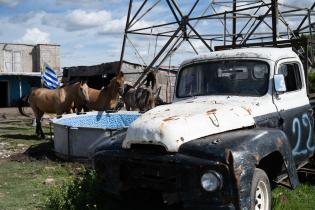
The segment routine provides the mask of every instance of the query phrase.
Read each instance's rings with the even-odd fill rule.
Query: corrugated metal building
[[[60,68],[60,59],[59,54],[60,45],[44,44],[32,45],[24,44],[4,43],[0,43],[0,107],[15,106],[20,97],[29,93],[32,86],[33,87],[38,87],[41,85],[40,78],[40,71],[45,62],[53,68],[59,70]]]
[[[88,80],[88,85],[93,88],[99,89],[107,83],[109,78],[118,71],[119,67],[119,61],[114,62],[104,63],[99,65],[91,66],[86,66],[68,67],[63,69],[63,81],[66,83],[73,80],[84,79]],[[161,88],[160,97],[166,102],[171,102],[173,95],[175,82],[177,71],[176,69],[166,69],[160,68],[157,72],[157,83]],[[122,65],[122,71],[125,76],[125,81],[133,85],[142,73],[144,67],[138,64],[133,63],[124,61]]]

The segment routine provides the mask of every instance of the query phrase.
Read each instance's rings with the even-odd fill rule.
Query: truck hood
[[[131,124],[127,131],[127,133],[122,146],[127,149],[131,147],[132,144],[152,144],[164,146],[167,151],[172,152],[177,152],[180,146],[184,143],[203,137],[232,130],[253,126],[255,122],[250,109],[243,105],[236,105],[239,103],[225,102],[219,102],[215,100],[186,100],[167,105],[157,107],[144,114]]]

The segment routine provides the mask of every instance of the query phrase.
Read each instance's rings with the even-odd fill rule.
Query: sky
[[[83,65],[92,65],[119,60],[120,56],[124,30],[128,8],[129,0],[0,0],[0,42],[34,44],[43,43],[57,44],[61,45],[60,55],[61,67]],[[131,37],[133,45],[127,39],[126,56],[126,60],[137,63],[143,63],[147,64],[152,60],[154,53],[165,43],[166,39],[155,40],[155,38],[147,37]],[[155,7],[151,15],[147,15],[144,20],[138,22],[133,28],[148,26],[174,20],[167,7],[166,3],[162,0],[160,4]],[[191,57],[194,53],[189,45],[186,43],[182,46],[180,58],[174,59],[172,64],[171,59],[165,62],[168,64],[178,65],[184,57]],[[199,23],[200,31],[208,29],[214,32],[221,33],[220,28],[221,23],[217,20],[209,26],[205,23]],[[301,0],[297,1],[289,0],[280,0],[280,2],[301,7],[309,7],[313,2],[313,0]],[[179,0],[177,1],[184,12],[187,12],[191,6],[193,1],[189,0]],[[197,15],[201,13],[207,5],[205,0],[201,0],[200,7],[197,7],[193,15]],[[201,52],[205,52],[203,44],[197,41],[193,41],[195,46]],[[142,1],[134,0],[133,14]],[[221,11],[228,10],[224,7],[216,5],[213,7],[217,11]],[[209,8],[207,14],[213,13],[213,8]],[[151,0],[148,6],[152,5],[155,1]],[[136,52],[133,46],[139,47]]]

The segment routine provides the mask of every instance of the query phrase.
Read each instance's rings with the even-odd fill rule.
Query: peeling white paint
[[[251,104],[248,100],[242,103],[238,100],[233,100],[224,96],[225,100],[223,98],[203,97],[196,97],[198,98],[185,100],[169,105],[156,107],[156,108],[144,114],[139,118],[128,128],[126,137],[123,143],[123,148],[129,148],[133,144],[155,144],[162,145],[170,152],[177,152],[180,145],[189,141],[206,136],[227,131],[255,125],[254,117],[249,110],[253,110],[253,107],[256,103],[253,99]],[[248,107],[247,109],[243,107]]]

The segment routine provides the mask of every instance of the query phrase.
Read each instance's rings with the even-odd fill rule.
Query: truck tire
[[[271,203],[272,201],[270,183],[268,177],[265,172],[262,169],[256,168],[254,172],[254,173],[251,185],[251,209],[254,210],[271,210]]]

